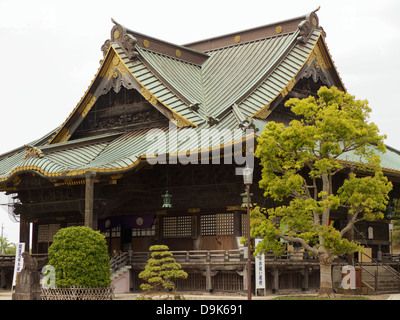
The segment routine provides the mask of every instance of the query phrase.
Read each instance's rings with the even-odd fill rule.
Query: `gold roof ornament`
[[[42,158],[44,156],[41,150],[33,146],[27,145],[26,146],[28,149],[25,154],[24,159],[35,158]]]

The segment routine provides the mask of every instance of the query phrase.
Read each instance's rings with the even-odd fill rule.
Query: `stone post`
[[[17,275],[17,280],[15,290],[12,295],[12,300],[41,300],[40,274],[37,268],[37,263],[36,259],[32,257],[29,253],[25,252],[22,255],[24,259],[24,266],[22,270]]]

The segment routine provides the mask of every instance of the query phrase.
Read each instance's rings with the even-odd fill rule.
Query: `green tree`
[[[49,265],[52,265],[56,271],[56,286],[61,287],[81,286],[82,287],[102,287],[109,286],[111,281],[110,276],[110,264],[105,237],[98,231],[94,231],[88,227],[79,226],[77,227],[71,227],[60,229],[54,237],[53,243],[49,248]]]
[[[0,254],[15,254],[16,249],[16,245],[15,244],[8,241],[7,237],[0,237]]]
[[[272,251],[279,256],[285,251],[280,239],[300,244],[312,254],[318,256],[320,263],[320,295],[333,295],[331,276],[331,265],[336,256],[350,253],[360,250],[360,245],[345,238],[356,222],[365,219],[370,221],[382,219],[392,185],[383,175],[378,154],[385,152],[384,137],[380,135],[377,126],[369,121],[370,109],[366,100],[362,101],[335,88],[320,87],[318,98],[290,99],[284,106],[290,107],[296,118],[288,126],[270,121],[258,141],[256,154],[262,166],[262,178],[258,185],[265,191],[264,195],[270,197],[281,204],[275,208],[265,209],[257,207],[252,213],[252,236],[260,237],[264,239],[257,247],[257,252]],[[344,210],[351,217],[343,230],[337,230],[329,224],[331,210]],[[340,187],[335,187],[333,178],[340,173],[343,182]]]
[[[147,291],[153,291],[155,292],[162,291],[162,288],[169,290],[175,290],[175,285],[173,281],[175,279],[186,279],[188,275],[175,260],[172,253],[169,250],[168,246],[162,245],[155,245],[148,248],[151,252],[151,258],[149,259],[144,271],[140,272],[139,277],[147,282],[140,285],[141,289]]]

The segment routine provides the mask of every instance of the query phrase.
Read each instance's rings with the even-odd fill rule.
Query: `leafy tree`
[[[184,271],[183,271],[180,264],[175,261],[172,254],[169,250],[168,246],[162,245],[155,245],[148,248],[152,252],[150,260],[149,259],[144,271],[140,272],[139,278],[143,279],[148,283],[142,283],[140,287],[142,290],[158,292],[163,288],[167,290],[175,290],[175,285],[172,279],[186,279],[189,275]]]
[[[88,227],[79,226],[77,227],[71,227],[60,229],[54,237],[53,243],[49,248],[49,265],[52,265],[56,271],[56,286],[61,287],[81,286],[82,287],[102,287],[109,286],[111,281],[110,276],[110,264],[105,237],[101,235],[99,231],[95,231]]]
[[[284,253],[284,245],[278,239],[300,244],[312,254],[318,256],[320,263],[320,295],[332,295],[331,264],[336,256],[355,252],[361,248],[358,244],[345,238],[356,222],[365,219],[370,221],[382,219],[392,185],[383,174],[380,164],[379,152],[385,152],[384,138],[374,123],[368,122],[370,110],[367,100],[361,101],[335,88],[320,87],[317,99],[311,96],[305,99],[289,99],[285,106],[290,107],[296,118],[287,126],[270,121],[258,141],[256,155],[262,164],[262,178],[258,185],[265,191],[263,195],[271,197],[282,205],[269,209],[257,207],[252,213],[252,235],[265,239],[257,247],[257,252],[272,251],[278,256]],[[348,224],[340,231],[329,225],[331,210],[344,210],[350,217]],[[343,174],[341,187],[335,187],[333,179],[339,173]],[[352,162],[346,161],[351,156]],[[364,172],[358,175],[354,172]]]
[[[0,254],[15,254],[16,249],[16,245],[15,244],[8,241],[7,237],[0,237]]]

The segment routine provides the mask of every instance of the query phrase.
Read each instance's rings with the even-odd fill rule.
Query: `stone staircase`
[[[114,293],[126,293],[130,292],[130,272],[131,266],[127,265],[120,268],[111,274],[111,283],[114,288]]]
[[[362,277],[363,287],[367,292],[369,294],[380,293],[378,294],[391,293],[400,293],[400,279],[394,275],[399,275],[399,273],[395,270],[389,266],[385,265],[385,267],[373,265],[369,266],[363,264]],[[376,290],[376,283],[375,276],[376,272],[378,275],[378,290]]]
[[[128,270],[131,269],[131,266],[127,266],[129,265],[122,267],[117,270],[114,272],[112,272],[111,277],[111,281],[115,280],[116,279],[122,275]]]

